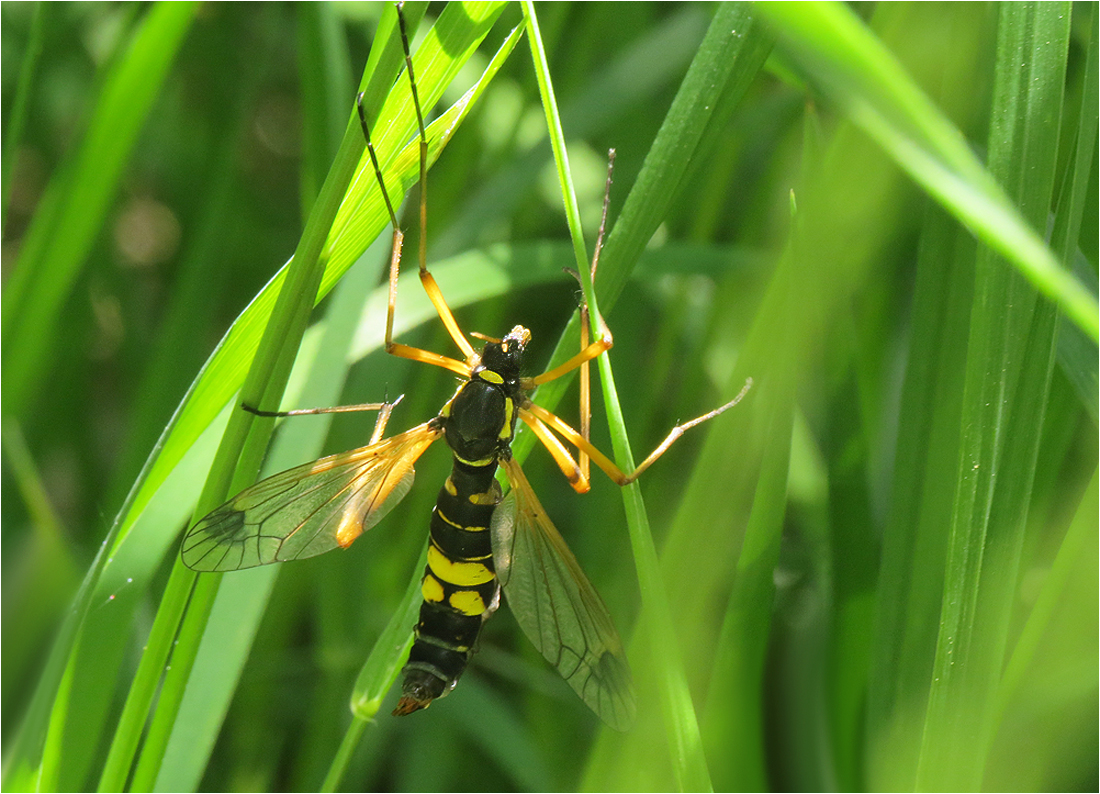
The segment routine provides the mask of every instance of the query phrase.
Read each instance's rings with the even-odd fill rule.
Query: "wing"
[[[624,732],[634,721],[636,706],[631,676],[619,636],[605,605],[546,514],[515,460],[501,461],[513,487],[492,516],[492,537],[495,568],[509,605],[524,633],[587,705],[611,727]]]
[[[413,464],[431,443],[441,436],[441,431],[427,423],[369,446],[330,456],[283,472],[254,484],[203,518],[187,532],[180,551],[184,564],[197,572],[230,571],[314,556],[339,547],[347,547],[355,538],[381,520],[409,491],[414,477]]]

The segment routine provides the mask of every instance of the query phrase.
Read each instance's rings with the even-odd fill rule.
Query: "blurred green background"
[[[393,692],[354,752],[339,787],[347,790],[770,789],[1096,790],[1098,779],[1097,347],[1097,26],[1095,4],[896,4],[840,6],[567,3],[536,5],[589,252],[596,236],[609,147],[617,150],[601,305],[616,342],[610,358],[636,459],[673,426],[731,398],[750,375],[755,385],[737,409],[690,433],[640,480],[665,591],[641,593],[618,488],[595,472],[592,493],[577,497],[541,449],[524,464],[538,495],[606,602],[627,645],[639,694],[639,724],[624,736],[605,729],[529,646],[505,607],[487,625],[470,669],[450,697],[410,719],[390,719]],[[338,148],[384,4],[27,4],[3,3],[3,729],[5,790],[97,786],[187,523],[253,348],[225,345],[189,398],[197,413],[168,424],[232,323],[291,255]],[[143,749],[135,789],[317,790],[346,732],[355,677],[416,573],[429,510],[450,462],[441,447],[424,456],[412,494],[348,552],[225,578],[180,711],[171,713],[161,751]],[[489,84],[430,172],[428,258],[464,329],[500,336],[518,322],[532,329],[531,367],[545,364],[578,304],[572,249],[527,38]],[[283,407],[374,401],[404,393],[389,432],[426,421],[455,389],[452,376],[380,352],[389,234],[385,229],[316,312]],[[373,415],[291,420],[277,432],[268,472],[367,443]],[[429,116],[445,112],[476,82],[523,12],[508,4]],[[398,295],[402,342],[455,355],[412,279]],[[385,223],[378,207],[348,227],[364,237],[349,262]],[[444,6],[416,9],[414,51]],[[605,410],[596,396],[594,441],[610,452]],[[415,202],[409,202],[405,267],[416,261]],[[1076,274],[1072,284],[1043,266],[1051,254]],[[576,386],[555,410],[576,422]],[[661,610],[671,615],[674,637],[662,634]]]

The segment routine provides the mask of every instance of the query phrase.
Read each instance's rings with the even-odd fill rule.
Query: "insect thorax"
[[[475,464],[484,464],[497,459],[498,454],[510,444],[514,432],[517,415],[516,404],[523,397],[519,379],[523,361],[523,351],[530,334],[523,326],[516,326],[502,341],[487,341],[468,382],[462,385],[448,403],[440,417],[448,444],[460,460]]]

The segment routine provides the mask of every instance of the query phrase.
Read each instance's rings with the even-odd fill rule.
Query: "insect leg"
[[[589,455],[594,463],[619,485],[624,486],[634,481],[651,465],[688,429],[717,416],[739,403],[752,386],[752,379],[749,378],[737,396],[727,403],[699,417],[674,427],[662,443],[657,446],[629,475],[625,473],[593,445],[561,418],[542,407],[529,403],[520,413],[527,412],[532,414],[572,444]]]
[[[615,149],[610,149],[608,155],[608,168],[600,223],[590,270],[590,282],[594,285],[598,263],[604,240],[615,156]],[[585,440],[590,440],[591,416],[591,380],[589,362],[585,361],[581,366],[579,375],[580,379],[579,389],[580,393],[580,433]],[[580,349],[583,354],[589,344],[591,322],[589,308],[583,292],[584,286],[582,281],[582,301],[580,309],[580,318],[581,332]],[[587,482],[590,475],[590,458],[583,449],[578,449],[578,463],[583,480]]]
[[[522,378],[521,383],[523,390],[530,390],[537,386],[559,378],[577,368],[581,368],[582,388],[581,421],[582,429],[587,422],[584,416],[589,415],[589,401],[585,395],[586,390],[585,381],[589,381],[586,364],[613,346],[613,338],[611,332],[601,317],[596,317],[601,338],[593,342],[588,342],[589,332],[591,323],[587,304],[582,297],[581,314],[581,351],[560,366],[534,377]],[[613,148],[609,153],[608,171],[600,225],[592,263],[590,269],[591,278],[594,280],[604,239],[615,155]],[[579,277],[574,271],[573,276]]]
[[[393,402],[371,403],[353,405],[300,409],[295,409],[287,411],[268,411],[255,408],[243,402],[240,406],[248,412],[261,417],[283,417],[371,411],[380,411],[369,443],[373,444],[380,440],[393,409],[403,400],[404,395],[400,395]]]
[[[519,415],[523,422],[529,427],[551,455],[558,466],[576,492],[581,493],[587,493],[590,489],[589,473],[582,470],[579,462],[574,460],[572,456],[562,443],[539,418],[530,411],[530,406],[526,409],[521,407]]]
[[[379,161],[372,141],[363,103],[364,93],[357,94],[356,104],[368,152],[390,219],[393,230],[389,276],[389,289],[385,338],[386,351],[397,356],[438,366],[465,376],[469,376],[469,364],[473,356],[473,349],[462,336],[433,278],[427,272],[425,264],[426,222],[426,169],[427,139],[418,97],[404,16],[399,2],[397,10],[401,40],[410,81],[414,106],[416,110],[420,144],[421,224],[420,254],[422,283],[427,278],[434,290],[425,283],[425,288],[452,336],[466,357],[466,363],[430,352],[393,342],[393,326],[397,287],[404,237],[399,225],[393,205],[385,185]]]
[[[404,16],[398,3],[398,15],[402,45],[405,53],[406,69],[411,85],[411,92],[418,124],[420,162],[420,203],[419,278],[428,296],[452,339],[462,352],[468,364],[472,364],[476,355],[470,343],[462,333],[437,283],[428,270],[426,263],[427,216],[427,162],[428,144],[423,116],[417,89]],[[387,329],[387,348],[393,343],[391,336],[393,305],[391,300]],[[391,270],[391,285],[396,278],[396,270]]]
[[[600,318],[598,318],[601,334],[601,338],[591,343],[583,350],[558,367],[534,377],[521,378],[521,388],[528,391],[538,386],[556,379],[581,366],[586,362],[595,358],[613,346],[613,340],[610,331]]]

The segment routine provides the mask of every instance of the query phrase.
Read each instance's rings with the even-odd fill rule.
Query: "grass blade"
[[[761,7],[764,14],[779,28],[790,52],[817,83],[861,125],[920,184],[984,242],[1014,264],[1039,292],[1053,300],[1095,343],[1100,335],[1100,315],[1095,298],[1057,261],[1035,231],[1029,227],[994,178],[982,168],[957,130],[937,111],[886,50],[878,44],[851,11],[838,4],[798,4],[776,3]]]
[[[39,386],[58,315],[76,279],[115,196],[123,167],[198,7],[195,3],[153,5],[140,23],[126,49],[106,76],[84,138],[69,163],[58,170],[29,230],[3,296],[4,375],[5,379],[4,414],[22,415]]]
[[[138,785],[169,790],[441,789],[469,779],[485,790],[670,790],[694,768],[670,758],[675,740],[702,754],[717,790],[900,790],[916,788],[924,734],[949,711],[929,706],[946,583],[975,609],[954,634],[974,669],[991,671],[970,704],[974,758],[930,774],[931,745],[921,780],[993,790],[1089,790],[1096,787],[1096,342],[1057,309],[1057,358],[1048,379],[1050,306],[1010,262],[995,259],[926,184],[942,184],[959,138],[1014,202],[1029,194],[1021,217],[1096,295],[1096,6],[1069,6],[1070,25],[1004,59],[1029,64],[1039,80],[994,81],[998,37],[1041,6],[890,4],[853,6],[857,28],[825,18],[821,68],[786,37],[777,49],[741,7],[709,4],[535,4],[579,211],[591,246],[611,147],[617,150],[610,244],[603,249],[596,295],[616,337],[610,359],[631,443],[642,449],[755,379],[739,408],[686,435],[640,481],[679,664],[650,652],[648,611],[629,653],[640,698],[636,726],[626,735],[606,731],[523,636],[506,604],[483,629],[480,651],[447,701],[403,721],[385,714],[417,597],[401,603],[424,543],[425,520],[451,458],[440,444],[417,463],[417,486],[385,522],[347,553],[222,579],[210,618],[175,660],[199,650],[176,716],[155,725]],[[317,192],[337,143],[321,130],[349,121],[351,81],[341,65],[365,59],[371,39],[396,60],[367,103],[380,110],[386,178],[396,194],[417,180],[412,120],[388,3],[314,7],[204,5],[119,176],[117,197],[59,315],[46,357],[49,387],[4,431],[2,716],[8,726],[4,789],[94,787],[122,703],[176,552],[284,276],[257,294],[299,239],[304,193]],[[530,370],[540,370],[579,294],[562,269],[579,261],[565,215],[535,71],[513,56],[485,88],[523,7],[510,3],[453,85],[430,110],[429,263],[462,328],[496,337],[518,322],[531,329]],[[380,351],[388,290],[374,287],[385,267],[388,221],[363,170],[324,245],[324,317],[304,334],[281,406],[367,402],[404,393],[391,433],[433,416],[454,390],[452,378]],[[51,174],[60,173],[83,107],[150,7],[79,4],[49,7],[5,210],[4,262],[16,260]],[[532,486],[624,631],[642,609],[617,486],[598,476],[579,498],[543,453],[523,465]],[[964,542],[949,535],[959,482],[967,374],[1006,372],[999,430],[999,453],[980,564],[960,565]],[[363,445],[375,417],[363,414],[282,422],[268,453],[268,469]],[[398,340],[443,355],[454,351],[412,269],[398,286]],[[20,70],[33,41],[33,4],[3,4],[5,146]],[[439,49],[417,76],[434,85],[465,45],[418,27],[413,50]],[[699,47],[712,21],[742,44],[705,58]],[[685,725],[697,709],[698,741],[671,739],[658,699]],[[761,7],[811,23],[849,7]],[[1026,141],[1018,155],[989,147],[991,117],[1003,141]],[[133,247],[152,231],[161,253],[136,259]],[[596,400],[592,443],[611,450]],[[853,106],[865,111],[889,150],[855,121]],[[970,350],[972,316],[986,338],[1002,342]],[[448,9],[457,33],[480,11]],[[444,6],[408,3],[407,12],[437,18]],[[401,223],[416,250],[415,200]],[[929,105],[957,139],[938,139]],[[1041,123],[1058,118],[1057,156]],[[956,702],[966,675],[937,692]],[[975,308],[977,293],[1014,309]],[[579,332],[570,326],[560,346],[573,353]],[[607,289],[628,272],[613,310]],[[168,711],[179,681],[165,680]]]
[[[986,248],[978,252],[963,398],[962,437],[945,576],[942,616],[916,785],[922,789],[979,787],[994,728],[996,686],[1004,661],[1013,590],[1016,583],[1037,452],[1053,362],[1055,317],[1052,306],[1037,301],[1020,279]],[[1023,4],[1001,8],[990,154],[991,169],[1038,226],[1044,223],[1051,202],[1069,31],[1069,7]]]

